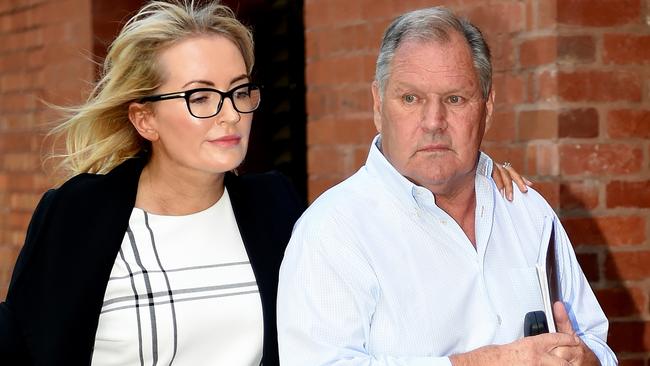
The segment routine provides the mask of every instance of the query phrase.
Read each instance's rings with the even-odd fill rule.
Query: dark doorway
[[[304,70],[305,60],[303,14],[303,0],[228,0],[222,1],[233,9],[240,20],[253,29],[255,39],[256,61],[254,79],[264,85],[261,109],[255,114],[249,150],[243,171],[258,172],[273,169],[280,170],[292,180],[302,198],[306,203],[306,119]]]

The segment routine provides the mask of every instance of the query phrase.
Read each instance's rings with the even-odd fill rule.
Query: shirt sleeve
[[[600,361],[601,365],[606,366],[618,364],[617,358],[606,342],[608,327],[608,321],[597,300],[585,276],[580,267],[568,237],[558,218],[554,217],[555,221],[558,257],[560,268],[560,277],[562,297],[574,329],[586,345],[593,351]]]
[[[312,225],[298,224],[287,249],[280,272],[277,310],[280,361],[283,366],[326,365],[425,366],[451,366],[448,357],[400,357],[392,355],[372,355],[368,347],[372,319],[378,299],[381,295],[378,282],[369,263],[353,243],[354,234],[337,220],[324,225]],[[312,217],[309,223],[321,221]]]

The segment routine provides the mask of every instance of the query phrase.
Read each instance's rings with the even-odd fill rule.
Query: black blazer
[[[25,243],[15,266],[6,301],[0,304],[0,363],[10,365],[90,365],[98,321],[109,276],[127,228],[129,218],[135,203],[139,176],[146,162],[144,158],[133,158],[104,175],[82,174],[71,179],[59,188],[47,192],[37,206],[28,229]],[[294,224],[304,208],[287,179],[276,172],[240,177],[227,173],[225,180],[238,226],[256,278],[263,307],[264,329],[263,364],[269,366],[278,364],[276,320],[276,295],[279,267]]]

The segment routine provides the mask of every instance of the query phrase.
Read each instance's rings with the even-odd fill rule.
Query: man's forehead
[[[419,84],[427,84],[433,81],[440,83],[444,81],[452,83],[462,83],[469,87],[478,86],[478,76],[474,66],[470,51],[464,39],[460,37],[452,37],[448,42],[431,40],[424,41],[420,40],[408,40],[401,44],[394,56],[389,77],[389,83],[402,85],[411,83],[415,86]]]

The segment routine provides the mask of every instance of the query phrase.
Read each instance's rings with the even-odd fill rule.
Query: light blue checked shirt
[[[544,262],[553,220],[556,228],[557,257],[560,268],[562,295],[574,327],[583,340],[596,354],[603,365],[616,365],[616,357],[606,343],[608,323],[578,264],[569,240],[557,217],[543,198],[532,189],[525,195],[515,190],[515,200],[509,203],[501,196],[491,178],[492,160],[481,153],[476,174],[476,250],[453,218],[436,206],[432,192],[408,181],[391,166],[379,150],[378,136],[373,142],[366,165],[350,178],[326,192],[313,203],[296,225],[281,267],[278,300],[278,324],[280,359],[283,366],[326,365],[450,365],[449,355],[471,351],[484,345],[509,343],[523,336],[523,322],[526,312],[544,309],[535,264]]]

